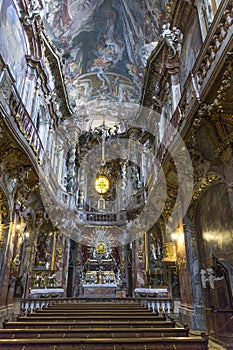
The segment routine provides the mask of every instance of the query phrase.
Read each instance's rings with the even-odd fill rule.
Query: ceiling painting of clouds
[[[46,28],[49,33],[51,38],[61,52],[63,56],[66,68],[66,74],[68,90],[73,94],[73,99],[77,98],[74,93],[74,86],[77,85],[77,79],[87,74],[95,74],[99,80],[103,91],[111,93],[113,88],[112,83],[122,75],[135,85],[135,91],[139,94],[142,82],[143,72],[147,57],[155,46],[159,36],[159,29],[163,20],[164,9],[162,4],[164,1],[140,0],[53,0],[47,4],[47,13],[45,17]],[[111,77],[109,73],[113,74]]]

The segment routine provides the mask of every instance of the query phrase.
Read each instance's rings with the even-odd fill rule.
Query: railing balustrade
[[[33,297],[31,298],[19,299],[15,299],[15,303],[18,304],[17,307],[18,313],[21,315],[27,315],[38,310],[40,310],[49,306],[60,303],[65,304],[73,304],[89,302],[94,302],[98,301],[103,302],[110,301],[114,303],[131,303],[138,302],[147,309],[151,310],[155,314],[159,313],[160,314],[174,314],[174,303],[172,299],[168,298],[155,298],[151,297],[145,298],[141,297],[123,298],[108,298],[110,297],[102,298],[82,298],[84,297],[78,298],[58,298],[60,297],[52,298],[47,298]]]
[[[43,145],[42,145],[38,131],[35,126],[31,118],[22,103],[20,103],[17,112],[16,116],[16,120],[19,126],[19,128],[25,136],[31,146],[37,155],[40,161],[42,161],[42,160],[44,153]]]

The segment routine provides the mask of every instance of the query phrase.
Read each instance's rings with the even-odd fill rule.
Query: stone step
[[[71,320],[72,322],[75,320],[94,322],[97,320],[101,320],[107,322],[114,320],[122,320],[122,315],[86,315],[82,316],[76,315],[75,314],[71,316],[69,315],[62,315],[62,314],[54,316],[46,315],[35,315],[37,314],[30,315],[30,314],[27,316],[19,316],[18,315],[17,320],[21,322],[36,321],[53,321],[55,322],[61,320]],[[140,321],[144,322],[155,321],[165,321],[165,317],[163,316],[156,316],[155,314],[143,315],[129,315],[125,314],[124,316],[124,320],[129,322],[130,321]]]
[[[89,310],[85,311],[73,311],[65,312],[62,310],[55,312],[48,312],[38,311],[30,313],[27,314],[28,317],[39,317],[37,318],[46,317],[52,317],[55,319],[58,317],[62,316],[67,317],[75,317],[73,318],[80,317],[78,318],[82,317],[85,319],[88,315],[88,317],[97,318],[99,317],[104,318],[119,317],[123,318],[128,316],[132,318],[143,317],[147,318],[148,317],[155,317],[159,320],[164,320],[166,316],[162,315],[159,315],[149,310],[148,311],[134,312],[126,310],[124,311],[102,311],[104,312],[99,311],[97,312]]]
[[[167,336],[174,337],[183,336],[188,336],[189,329],[180,327],[178,328],[128,328],[116,328],[112,329],[108,328],[77,329],[70,329],[58,328],[50,329],[46,328],[32,329],[22,329],[18,328],[12,329],[0,329],[0,338],[41,338],[51,338],[55,337],[60,338],[75,338],[79,337],[84,338],[108,338],[129,337],[133,338],[152,337],[163,337]]]
[[[67,329],[80,328],[91,329],[89,328],[103,327],[112,329],[120,327],[123,328],[139,328],[143,326],[153,328],[165,328],[163,327],[170,328],[175,327],[175,321],[149,321],[145,320],[144,322],[140,321],[131,321],[129,322],[124,320],[120,321],[97,321],[93,320],[92,322],[88,321],[78,321],[76,320],[72,322],[70,321],[53,321],[55,322],[47,321],[32,321],[28,319],[23,322],[17,321],[10,321],[4,322],[3,327],[8,329],[11,328],[29,328],[27,329],[34,328],[62,328]]]
[[[78,339],[76,338],[48,339],[0,339],[0,348],[10,350],[40,350],[44,349],[49,350],[75,350],[84,350],[111,350],[134,350],[138,349],[155,350],[170,350],[174,349],[179,350],[208,350],[208,341],[198,336],[193,337],[174,337],[142,338],[133,339],[125,338],[117,338],[119,339],[109,338],[102,339],[96,338],[89,339],[83,338]]]

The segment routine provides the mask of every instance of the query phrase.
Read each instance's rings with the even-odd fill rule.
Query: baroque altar
[[[110,297],[108,298],[115,297],[116,295],[116,293],[117,285],[112,283],[110,284],[85,284],[83,285],[83,289],[84,297],[97,297],[95,298],[101,297],[105,298],[106,297]]]
[[[117,288],[118,290],[122,283],[120,268],[115,257],[113,253],[113,249],[107,243],[103,241],[98,241],[94,247],[88,247],[89,254],[83,265],[83,269],[81,275],[81,288],[80,293],[85,297],[115,297]]]

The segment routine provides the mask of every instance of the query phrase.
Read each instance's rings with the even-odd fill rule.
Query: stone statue
[[[210,288],[213,289],[215,288],[215,282],[218,281],[222,280],[224,277],[225,276],[217,277],[214,275],[214,270],[211,268],[207,268],[207,272],[209,277],[208,277]]]
[[[150,246],[150,248],[151,254],[154,260],[157,260],[157,258],[155,244],[152,243]]]
[[[54,287],[56,282],[56,273],[52,273],[54,274],[49,274],[47,277],[47,286],[50,287]]]
[[[225,276],[217,277],[214,274],[214,270],[212,268],[208,268],[205,270],[206,269],[201,269],[200,273],[201,275],[201,279],[202,287],[205,288],[207,287],[207,282],[209,282],[209,285],[211,289],[215,289],[215,282],[218,281],[222,280],[224,277]],[[208,278],[207,276],[208,273]]]
[[[206,288],[208,279],[206,276],[206,270],[205,269],[201,269],[200,273],[201,275],[201,279],[202,287],[205,288]]]
[[[168,23],[169,24],[164,24],[162,27],[163,32],[162,33],[160,36],[161,41],[162,40],[164,39],[168,48],[169,52],[168,56],[170,60],[171,59],[175,57],[177,54],[179,57],[181,50],[182,46],[181,46],[183,39],[183,35],[179,29],[175,27],[171,30],[170,28],[170,24]]]

